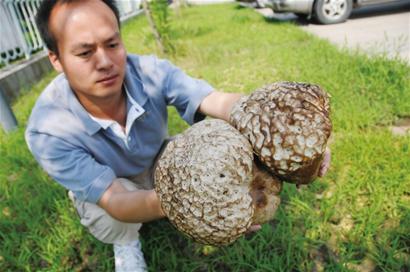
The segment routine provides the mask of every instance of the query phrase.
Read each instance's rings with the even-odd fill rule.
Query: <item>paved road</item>
[[[320,37],[327,39],[336,44],[342,47],[346,46],[353,49],[358,48],[370,54],[386,54],[389,58],[398,57],[410,63],[410,3],[408,0],[400,3],[365,7],[354,10],[348,21],[344,23],[332,25],[321,25],[300,21],[292,14],[274,14],[268,9],[259,10],[263,15],[286,21],[290,20],[299,23],[303,29]]]

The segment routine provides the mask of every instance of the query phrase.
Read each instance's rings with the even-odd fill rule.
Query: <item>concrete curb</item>
[[[6,101],[10,104],[14,102],[24,88],[28,88],[41,79],[44,75],[48,73],[52,68],[47,56],[47,52],[43,51],[45,52],[37,53],[32,59],[21,61],[14,65],[9,66],[4,69],[0,70],[0,86],[3,93]]]

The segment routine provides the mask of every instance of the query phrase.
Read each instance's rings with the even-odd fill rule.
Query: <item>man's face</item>
[[[80,99],[85,99],[95,101],[99,99],[105,99],[120,94],[125,72],[126,52],[120,36],[120,31],[114,14],[109,7],[101,1],[90,0],[92,1],[80,1],[69,4],[60,4],[53,8],[50,20],[50,28],[57,40],[58,52],[58,56],[51,52],[49,55],[51,61],[56,70],[64,72],[72,88]]]

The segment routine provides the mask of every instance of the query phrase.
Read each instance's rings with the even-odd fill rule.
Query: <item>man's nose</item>
[[[105,70],[111,68],[113,64],[110,57],[107,52],[103,49],[98,49],[97,51],[96,58],[97,56],[96,65],[98,70]]]

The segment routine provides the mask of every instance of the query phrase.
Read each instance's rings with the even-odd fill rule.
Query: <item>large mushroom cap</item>
[[[206,120],[192,126],[183,134],[178,136],[168,144],[160,158],[155,173],[155,189],[159,196],[163,210],[171,222],[181,231],[187,234],[197,241],[205,244],[222,245],[231,243],[241,236],[251,225],[254,210],[249,190],[252,177],[253,165],[253,151],[247,139],[226,122],[219,120]]]
[[[254,160],[252,181],[250,185],[250,193],[252,197],[254,206],[254,213],[252,221],[252,224],[262,224],[267,222],[273,219],[280,204],[281,200],[279,195],[282,189],[282,182],[276,177],[263,167],[258,160]]]
[[[230,123],[248,138],[261,162],[267,166],[270,170],[285,180],[299,184],[308,184],[317,177],[318,172],[332,127],[330,117],[329,95],[317,85],[291,82],[278,82],[263,87],[254,91],[251,95],[243,97],[235,104],[231,112]]]

